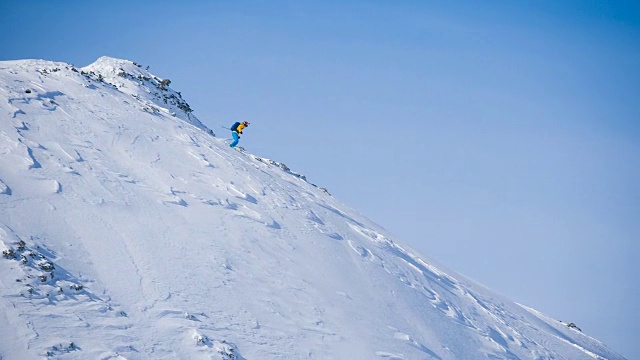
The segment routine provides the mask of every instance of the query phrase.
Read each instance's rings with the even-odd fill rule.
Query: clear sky
[[[85,66],[103,55],[124,58],[149,66],[153,73],[170,79],[204,123],[221,136],[230,136],[222,127],[240,119],[252,122],[239,144],[252,152],[285,163],[392,232],[421,253],[521,303],[540,310],[560,320],[572,322],[628,358],[640,358],[640,266],[638,262],[640,231],[640,5],[627,1],[396,1],[21,1],[0,0],[0,60],[39,58]]]

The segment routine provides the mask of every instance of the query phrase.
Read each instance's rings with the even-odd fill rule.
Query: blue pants
[[[234,147],[238,144],[239,140],[239,134],[234,131],[233,130],[232,135],[234,140],[230,145],[230,147]]]

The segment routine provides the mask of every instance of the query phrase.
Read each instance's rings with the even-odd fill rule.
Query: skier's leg
[[[239,137],[237,133],[236,132],[232,132],[232,135],[234,140],[230,145],[230,147],[234,147],[238,144],[239,140]]]

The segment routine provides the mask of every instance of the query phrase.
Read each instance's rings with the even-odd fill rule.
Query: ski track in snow
[[[208,359],[525,359],[623,359],[597,341],[531,309],[518,305],[427,259],[394,240],[393,236],[313,185],[284,165],[228,146],[223,140],[211,136],[194,116],[183,112],[180,94],[158,86],[161,80],[131,62],[103,57],[93,65],[74,71],[72,65],[35,60],[0,63],[0,113],[7,115],[0,125],[0,250],[7,252],[0,262],[0,323],[0,358],[121,359],[171,358]]]

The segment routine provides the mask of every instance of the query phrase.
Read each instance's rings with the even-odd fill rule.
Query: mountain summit
[[[224,139],[216,138],[193,114],[186,100],[170,87],[171,82],[130,61],[104,57],[82,69],[68,64],[36,60],[0,61],[0,252],[0,359],[324,359],[622,359],[622,357],[580,331],[494,293],[412,251],[381,228],[281,164],[230,148]]]

